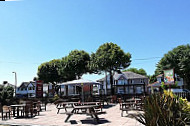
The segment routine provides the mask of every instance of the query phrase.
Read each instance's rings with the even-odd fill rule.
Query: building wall
[[[124,79],[126,78],[121,76],[119,79],[120,80],[114,80],[114,82],[113,82],[115,86],[117,86],[115,90],[116,93],[122,94],[126,93],[127,94],[142,93],[144,92],[144,83],[145,85],[145,92],[147,92],[147,90],[148,78],[142,78],[144,79],[139,78],[131,79]],[[107,94],[106,91],[106,82],[105,80],[99,83],[103,83],[103,85],[104,93]],[[111,88],[110,82],[108,80],[108,90],[112,89]]]

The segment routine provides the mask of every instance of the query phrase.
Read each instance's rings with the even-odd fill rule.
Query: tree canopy
[[[60,71],[59,71],[61,67],[61,60],[59,59],[56,59],[52,60],[48,62],[42,63],[38,68],[38,74],[37,72],[40,81],[41,80],[42,80],[46,83],[50,82],[54,84],[61,81],[61,78]]]
[[[70,73],[74,74],[78,79],[82,77],[81,76],[89,71],[88,64],[90,61],[90,57],[88,53],[83,50],[79,51],[80,50],[75,50],[71,51],[67,57],[67,58],[64,59],[64,60],[66,63],[66,68],[67,66],[70,71]]]
[[[68,56],[64,57],[61,59],[55,59],[48,62],[42,63],[38,68],[38,76],[39,80],[43,80],[46,83],[50,82],[51,83],[55,84],[59,82],[63,82],[73,80],[77,78],[80,78],[83,74],[88,72],[89,71],[88,66],[89,60],[90,62],[90,57],[88,53],[82,50],[83,51],[76,50],[74,50],[70,52]]]
[[[149,81],[149,83],[153,83],[157,81],[156,75],[154,74],[152,75],[148,75]]]
[[[122,71],[124,72],[129,71],[139,74],[146,76],[147,76],[147,75],[146,71],[142,68],[139,69],[135,68],[130,68]]]
[[[6,87],[2,86],[0,88],[1,92],[0,90],[0,103],[1,101],[2,105],[5,105],[9,103],[11,99],[12,100],[13,99],[14,89],[13,87],[9,86]]]
[[[157,65],[157,67],[156,72],[155,70],[156,75],[163,73],[163,70],[170,69],[174,69],[174,72],[185,80],[186,84],[189,84],[188,87],[190,90],[190,64],[189,66],[190,62],[190,45],[188,44],[186,45],[181,45],[177,47],[170,51],[166,54],[164,56],[159,62]]]
[[[129,66],[131,61],[131,54],[129,53],[125,53],[118,45],[111,42],[110,43],[106,43],[102,45],[99,47],[94,55],[94,61],[93,61],[95,65],[97,70],[101,71],[105,71],[109,72],[110,76],[110,81],[112,94],[114,93],[113,90],[112,85],[113,87],[113,72],[118,70],[123,69]]]
[[[129,53],[124,53],[124,51],[117,45],[111,42],[110,43],[106,43],[100,46],[97,51],[96,50],[95,57],[96,61],[95,62],[97,65],[99,70],[105,71],[105,70],[109,72],[114,71],[121,69],[123,69],[129,66],[131,61],[130,58],[131,58],[131,54]]]
[[[111,75],[110,79],[111,79],[113,80],[113,77],[112,77],[114,71],[120,70],[125,68],[129,66],[131,61],[131,55],[130,53],[126,53],[117,45],[111,42],[110,43],[106,43],[100,46],[96,52],[97,53],[92,53],[91,56],[86,52],[83,50],[74,50],[70,52],[68,56],[63,57],[62,59],[58,59],[43,63],[38,67],[38,78],[43,81],[47,83],[50,82],[54,84],[58,82],[63,82],[76,79],[80,79],[82,75],[88,72],[91,73],[99,73],[103,71],[109,72],[110,76]],[[113,84],[114,83],[110,80],[111,84],[112,86]]]

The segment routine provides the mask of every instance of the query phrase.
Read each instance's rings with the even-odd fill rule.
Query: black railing
[[[186,98],[189,102],[190,100],[190,93],[188,92],[178,92],[173,94],[178,95],[176,96],[181,97],[185,99]]]

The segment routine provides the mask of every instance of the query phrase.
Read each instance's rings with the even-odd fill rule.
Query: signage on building
[[[174,69],[170,69],[168,70],[164,70],[164,83],[167,84],[174,84]]]
[[[36,97],[39,98],[43,97],[43,81],[36,81]]]

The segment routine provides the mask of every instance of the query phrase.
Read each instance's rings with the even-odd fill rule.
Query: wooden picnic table
[[[123,112],[126,111],[126,113],[131,110],[142,110],[142,104],[143,104],[141,99],[130,99],[126,100],[126,102],[120,103],[121,116],[123,116]]]
[[[95,118],[97,122],[99,121],[99,117],[98,117],[97,113],[96,113],[94,108],[98,106],[96,105],[84,105],[80,106],[74,106],[72,111],[69,113],[65,113],[68,115],[66,119],[65,120],[66,123],[72,115],[75,114],[84,114],[89,115],[93,118]],[[87,110],[82,112],[84,113],[79,113],[75,111],[81,110],[85,110],[83,109]]]
[[[58,114],[61,109],[65,109],[65,112],[67,112],[67,108],[69,108],[68,106],[69,104],[71,109],[71,107],[74,108],[73,106],[79,106],[90,105],[94,105],[98,106],[98,104],[100,108],[101,106],[101,110],[102,112],[102,108],[100,103],[98,102],[63,102],[58,104],[57,104],[56,108],[58,109],[57,114]]]
[[[141,101],[143,99],[137,98],[133,99],[132,97],[132,99],[128,99],[125,101],[130,102]]]
[[[13,116],[16,117],[20,117],[19,113],[20,113],[21,110],[21,114],[22,114],[25,108],[26,104],[16,104],[14,105],[10,105],[12,110],[13,110]],[[17,115],[15,115],[15,113],[17,110]]]
[[[58,108],[57,115],[61,109],[65,109],[65,112],[67,112],[67,111],[66,107],[67,109],[69,104],[71,108],[72,107],[73,107],[74,104],[78,104],[80,102],[61,102],[56,105],[57,110]]]

